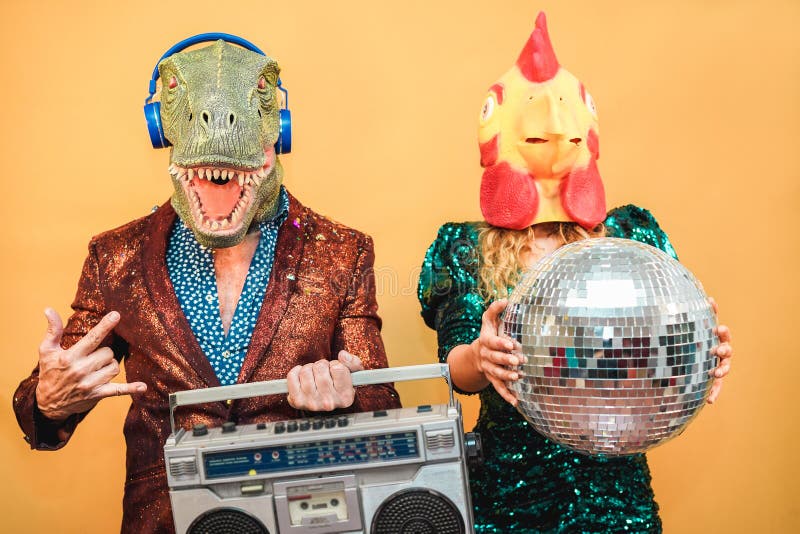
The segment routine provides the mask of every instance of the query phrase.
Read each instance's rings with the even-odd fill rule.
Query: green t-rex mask
[[[283,172],[273,148],[279,134],[280,125],[276,86],[280,69],[273,59],[219,40],[209,47],[177,53],[161,61],[158,67],[162,82],[161,101],[161,117],[165,135],[172,144],[169,169],[175,190],[171,202],[181,219],[191,229],[201,245],[212,248],[224,248],[241,243],[249,229],[276,213]]]

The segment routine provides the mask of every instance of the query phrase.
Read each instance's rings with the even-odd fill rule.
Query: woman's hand
[[[733,348],[731,344],[731,336],[729,328],[724,325],[718,325],[715,329],[715,333],[718,337],[720,343],[711,349],[711,353],[715,355],[719,360],[717,367],[709,372],[714,378],[710,394],[707,399],[708,404],[713,404],[716,400],[722,388],[723,382],[723,378],[729,373],[731,365],[730,360],[733,354]],[[718,306],[713,298],[708,298],[715,314],[718,314]]]
[[[510,370],[506,367],[519,365],[521,357],[510,353],[514,348],[514,341],[498,336],[499,324],[499,316],[506,307],[508,303],[507,299],[501,299],[492,303],[483,314],[480,335],[470,346],[473,354],[473,361],[477,370],[488,380],[499,394],[509,403],[516,406],[518,401],[514,395],[507,387],[507,382],[519,380],[519,372]]]

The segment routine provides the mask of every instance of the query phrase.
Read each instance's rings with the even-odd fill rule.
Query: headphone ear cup
[[[152,145],[155,149],[165,148],[171,145],[164,135],[161,119],[160,110],[161,107],[160,102],[152,102],[144,106],[144,112],[148,130]]]
[[[280,131],[278,139],[275,145],[275,150],[276,154],[285,154],[291,152],[292,142],[291,111],[287,109],[280,109],[280,114],[279,118],[280,122]]]

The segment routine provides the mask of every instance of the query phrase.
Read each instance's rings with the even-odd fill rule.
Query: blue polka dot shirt
[[[169,276],[181,307],[202,350],[208,359],[222,385],[235,384],[248,348],[260,310],[273,265],[279,228],[288,216],[289,199],[286,190],[281,186],[279,211],[273,219],[260,222],[259,226],[261,233],[227,336],[224,332],[221,318],[212,251],[200,245],[189,228],[178,217],[171,232],[166,253],[166,260]]]

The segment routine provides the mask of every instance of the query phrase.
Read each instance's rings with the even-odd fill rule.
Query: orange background
[[[9,409],[14,388],[36,363],[36,348],[46,327],[42,311],[48,304],[67,316],[89,237],[145,214],[170,195],[166,152],[150,149],[141,109],[151,71],[161,53],[183,37],[206,31],[225,31],[249,38],[279,60],[290,95],[295,130],[294,153],[283,158],[287,185],[305,204],[374,236],[385,339],[392,365],[432,362],[436,339],[419,318],[415,292],[417,268],[440,223],[478,218],[477,115],[487,87],[512,64],[531,30],[538,9],[546,10],[557,57],[590,88],[600,111],[602,170],[611,206],[632,202],[650,209],[670,235],[682,259],[720,303],[722,320],[732,327],[737,355],[719,404],[705,410],[681,437],[649,453],[656,495],[667,532],[798,531],[798,418],[789,398],[799,372],[793,335],[798,297],[798,157],[800,106],[800,5],[795,1],[732,1],[610,2],[456,1],[354,2],[266,1],[74,2],[4,0],[0,9],[0,63],[3,71],[0,146],[3,167],[2,306],[3,373],[0,379],[0,531],[19,532],[104,533],[118,531],[124,471],[122,427],[128,399],[103,400],[65,449],[54,453],[29,451]],[[401,384],[406,404],[444,401],[445,391],[440,383]],[[464,412],[474,420],[475,402],[469,401]]]

